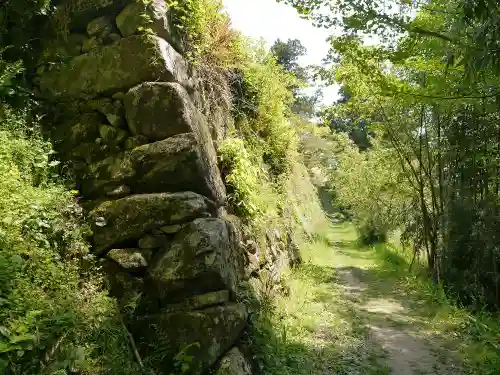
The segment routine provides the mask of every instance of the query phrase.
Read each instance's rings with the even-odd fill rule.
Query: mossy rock
[[[74,34],[70,34],[66,39],[54,39],[44,42],[43,48],[38,61],[38,64],[51,63],[68,60],[69,58],[77,56],[81,54],[83,45],[88,39],[85,35],[76,33]]]
[[[220,290],[229,290],[235,294],[239,282],[244,276],[244,257],[235,241],[234,229],[230,223],[219,219],[197,219],[190,224],[175,236],[170,245],[159,251],[148,270],[151,294],[151,298],[157,298],[160,305],[179,301],[190,296]]]
[[[170,242],[168,237],[163,235],[155,235],[149,234],[139,239],[138,244],[139,248],[144,249],[154,249],[166,246]]]
[[[127,93],[124,100],[126,116],[131,133],[135,135],[143,135],[153,141],[161,140],[176,135],[196,131],[197,124],[194,118],[195,109],[191,102],[188,94],[184,88],[179,83],[153,82],[147,82],[133,88]]]
[[[93,37],[97,38],[102,39],[108,36],[113,30],[113,25],[106,17],[102,16],[94,19],[87,25],[87,33],[91,38]]]
[[[135,136],[133,136],[128,138],[125,142],[125,149],[127,150],[131,150],[137,147],[144,145],[148,143],[148,139],[145,136],[139,135]]]
[[[144,145],[99,162],[90,166],[91,171],[82,186],[82,191],[86,196],[91,197],[102,195],[120,185],[128,185],[135,193],[154,193],[168,191],[172,192],[179,191],[193,191],[206,196],[212,200],[218,202],[223,200],[225,196],[224,187],[220,177],[218,169],[207,163],[206,159],[193,134],[182,134],[162,141]],[[116,130],[120,129],[108,127]]]
[[[205,197],[191,192],[167,193],[134,195],[114,201],[108,201],[99,205],[90,212],[89,216],[92,223],[94,251],[99,254],[115,245],[131,240],[136,240],[156,228],[169,225],[188,222],[206,214],[211,210],[211,205]]]
[[[170,313],[163,313],[138,317],[132,323],[132,331],[142,358],[154,369],[157,375],[168,375],[178,370],[175,365],[175,357],[182,359],[190,357],[189,365],[185,370],[184,374],[197,375],[204,373],[212,367],[221,355],[234,345],[246,325],[247,314],[244,306],[239,304],[228,304],[228,305],[209,308],[190,312],[182,311]]]
[[[128,249],[113,249],[108,252],[106,256],[109,259],[115,262],[125,271],[131,273],[135,273],[143,271],[146,269],[152,257],[152,250],[148,249],[126,248]]]
[[[52,18],[52,26],[60,38],[66,37],[69,32],[73,30],[81,30],[86,28],[88,23],[94,19],[103,16],[113,19],[124,7],[136,1],[137,0],[66,0],[60,1]]]
[[[116,23],[122,35],[125,37],[140,33],[144,33],[147,29],[168,42],[178,51],[182,54],[182,42],[176,30],[172,25],[169,8],[164,0],[153,0],[146,3],[139,2],[128,5],[116,18]]]
[[[120,144],[124,142],[128,138],[128,134],[125,130],[117,128],[113,126],[105,124],[101,124],[99,127],[99,133],[101,138],[104,143],[112,145]]]
[[[225,354],[221,361],[219,367],[215,373],[215,375],[252,375],[252,371],[251,367],[249,363],[241,352],[238,348],[232,348],[229,352]]]
[[[105,117],[109,124],[115,127],[125,127],[125,116],[123,104],[122,100],[113,100],[105,98],[106,99],[101,99],[89,101],[87,105],[90,108],[101,113]]]
[[[42,74],[38,77],[39,87],[41,95],[52,99],[62,97],[92,97],[126,90],[142,82],[158,80],[188,82],[187,65],[183,58],[164,40],[155,36],[133,36],[128,38],[121,39],[119,42],[94,49],[83,55],[78,56],[50,71]]]

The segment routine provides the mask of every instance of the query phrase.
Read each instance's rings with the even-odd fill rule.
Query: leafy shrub
[[[397,228],[403,220],[411,195],[410,188],[401,172],[398,160],[392,149],[386,148],[379,142],[375,140],[371,152],[360,152],[356,146],[349,140],[347,134],[335,134],[336,142],[343,146],[336,147],[340,151],[337,155],[338,166],[333,175],[332,183],[340,205],[347,208],[353,215],[362,241],[369,243],[384,241],[387,237],[388,232]]]
[[[233,88],[233,112],[236,122],[236,126],[247,142],[251,143],[253,148],[259,148],[265,163],[271,167],[271,171],[276,176],[286,172],[289,166],[292,155],[297,150],[298,140],[295,130],[291,125],[290,118],[290,106],[293,101],[293,95],[290,88],[296,80],[293,74],[286,73],[281,66],[276,63],[275,57],[265,50],[263,44],[247,42],[246,57],[239,67],[241,77],[235,91]]]
[[[116,302],[104,290],[102,277],[95,271],[99,268],[90,254],[84,238],[90,233],[82,220],[82,211],[71,193],[58,183],[54,167],[57,163],[50,161],[51,148],[49,144],[36,135],[26,136],[23,115],[6,108],[4,112],[5,116],[0,126],[0,246],[0,354],[0,372],[9,371],[13,374],[55,374],[67,369],[80,373],[127,374],[138,370],[130,358],[125,334],[118,318]]]
[[[219,149],[221,167],[222,172],[225,176],[225,182],[229,189],[229,202],[237,214],[242,217],[249,219],[255,218],[263,210],[259,205],[257,193],[260,191],[259,180],[259,169],[253,164],[249,154],[244,145],[243,140],[236,138],[227,138],[221,145]]]

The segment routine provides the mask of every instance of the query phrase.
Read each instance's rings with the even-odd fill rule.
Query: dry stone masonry
[[[93,252],[102,258],[114,294],[120,299],[134,291],[140,298],[132,316],[128,316],[127,324],[143,361],[158,375],[176,372],[176,358],[189,358],[189,374],[202,374],[213,370],[218,374],[248,375],[252,373],[250,365],[237,346],[247,321],[247,308],[237,301],[239,284],[248,276],[247,263],[238,229],[223,216],[226,193],[217,165],[216,154],[207,122],[193,104],[192,71],[182,55],[182,44],[174,33],[165,0],[142,1],[124,0],[67,0],[59,7],[53,24],[67,33],[47,40],[38,63],[36,83],[38,97],[49,108],[46,125],[61,157],[67,161],[72,170],[93,227]]]

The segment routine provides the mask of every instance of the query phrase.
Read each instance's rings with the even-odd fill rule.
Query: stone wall
[[[200,374],[214,370],[218,374],[251,374],[251,367],[237,346],[247,321],[247,308],[237,299],[239,287],[248,277],[249,258],[233,220],[224,219],[226,193],[217,165],[216,154],[207,122],[193,104],[192,71],[182,55],[182,45],[172,29],[165,0],[154,0],[147,5],[129,0],[68,0],[61,5],[53,22],[58,28],[70,33],[49,38],[39,59],[36,80],[37,96],[46,106],[45,128],[56,142],[56,148],[73,173],[93,228],[93,250],[102,260],[113,292],[124,308],[124,314],[141,358],[158,375],[175,373],[176,359],[188,359],[189,374]],[[130,295],[138,297],[132,313],[128,315],[125,307],[130,305]]]

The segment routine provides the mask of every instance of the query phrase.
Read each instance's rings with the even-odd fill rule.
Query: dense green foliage
[[[60,183],[54,168],[58,163],[51,160],[51,146],[38,135],[36,125],[26,121],[26,113],[17,112],[3,105],[0,129],[0,218],[0,363],[0,372],[9,371],[13,374],[63,374],[68,369],[78,372],[112,374],[138,373],[129,349],[126,336],[117,314],[116,302],[106,294],[98,265],[89,253],[89,249],[85,239],[89,231],[82,221],[82,211],[71,193]]]
[[[447,291],[469,305],[496,308],[500,306],[499,244],[495,229],[499,223],[498,196],[499,192],[498,177],[498,91],[499,75],[495,61],[496,43],[492,41],[499,24],[495,2],[456,1],[408,2],[404,1],[370,2],[347,0],[334,3],[314,0],[289,1],[304,15],[325,26],[341,26],[345,32],[341,37],[331,38],[333,69],[322,72],[326,78],[341,84],[350,95],[347,101],[338,103],[328,111],[328,121],[349,118],[353,124],[368,124],[379,143],[369,153],[376,158],[381,148],[392,150],[383,160],[384,168],[404,177],[392,190],[406,206],[405,215],[395,217],[393,222],[403,228],[403,238],[412,243],[417,257],[424,255],[435,281],[442,281]],[[360,183],[377,191],[377,180],[369,173]],[[365,46],[361,35],[375,35],[379,42],[376,46]],[[365,214],[364,209],[353,205],[352,211],[361,221]],[[349,206],[351,200],[340,195],[340,200]],[[384,217],[385,203],[379,209],[380,217]],[[361,169],[366,160],[357,163]]]

